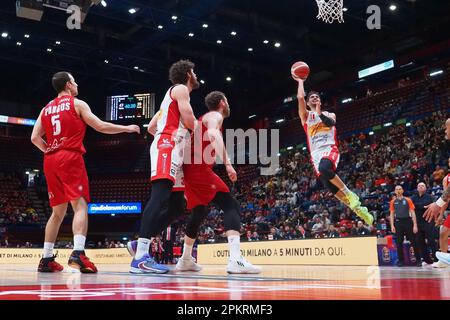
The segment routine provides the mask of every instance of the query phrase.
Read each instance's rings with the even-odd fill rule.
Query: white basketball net
[[[340,23],[344,23],[343,14],[343,0],[316,0],[319,10],[317,18],[322,20],[327,23],[332,23],[336,20]]]

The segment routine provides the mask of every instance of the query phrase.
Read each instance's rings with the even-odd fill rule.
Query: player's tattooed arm
[[[444,191],[441,197],[444,202],[448,202],[450,199],[450,184]]]

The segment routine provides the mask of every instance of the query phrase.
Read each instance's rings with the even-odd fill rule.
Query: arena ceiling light
[[[308,148],[305,147],[303,147],[302,150],[304,151]]]
[[[277,42],[273,45],[277,48],[279,48],[281,45],[281,43]]]
[[[201,85],[202,84],[205,84],[205,81],[204,80],[200,80]]]
[[[127,11],[131,14],[135,14],[137,11],[137,9],[135,8],[131,8]]]
[[[232,79],[229,75],[227,78],[226,76],[226,81],[230,82]]]
[[[30,35],[29,34],[25,34],[24,37],[24,38],[28,38],[26,39],[30,38]]]
[[[251,52],[253,51],[253,48],[248,48],[248,51]]]
[[[238,34],[234,31],[233,30],[230,34],[233,36],[236,36]]]
[[[7,38],[8,37],[8,33],[6,32],[4,32],[1,34],[2,38]]]
[[[101,3],[101,4],[103,7],[107,7],[107,2],[104,0],[102,0]]]
[[[349,9],[345,7],[341,10],[344,12],[347,12],[348,10]]]
[[[371,131],[369,133],[370,137],[372,135],[374,135],[374,133],[375,132]]]
[[[136,70],[139,70],[139,67],[138,66],[134,66],[135,71]]]
[[[268,40],[264,40],[263,42],[264,44],[268,44],[270,42]]]
[[[394,11],[398,8],[397,7],[395,4],[391,4],[393,5],[390,5],[389,9],[392,11]]]
[[[47,48],[47,50],[46,51],[50,53],[53,51],[52,48]]]
[[[345,104],[346,103],[348,103],[354,100],[351,98],[345,98],[347,99],[343,99],[341,102]]]
[[[292,150],[293,148],[293,146],[289,146],[288,148],[287,146],[287,150]]]
[[[276,120],[276,123],[281,123],[285,121],[284,119],[280,119]]]
[[[194,37],[194,33],[189,33],[188,36],[190,37]]]
[[[443,70],[437,70],[432,72],[428,75],[431,77],[437,76],[438,75],[443,74]]]
[[[222,44],[222,39],[221,41],[220,39],[216,41],[218,45],[219,44]]]
[[[170,18],[175,21],[176,20],[179,18],[175,15],[174,15]]]
[[[158,25],[157,28],[161,30],[162,28],[163,30],[163,26],[162,25]]]
[[[388,127],[392,126],[392,122],[387,122],[389,123],[386,123],[382,126],[387,127]]]
[[[106,58],[104,61],[105,64],[108,64],[109,62]]]
[[[16,42],[17,47],[18,46],[21,46],[23,44],[20,42]]]
[[[247,118],[250,119],[257,117],[256,116],[256,114],[252,114],[254,115],[251,115]]]
[[[57,45],[60,45],[62,43],[59,41],[55,41],[56,46]]]
[[[410,127],[411,125],[410,121],[409,123],[408,121],[405,125],[407,126],[405,127]]]
[[[208,23],[207,25],[206,23],[201,26],[204,28],[208,28]]]

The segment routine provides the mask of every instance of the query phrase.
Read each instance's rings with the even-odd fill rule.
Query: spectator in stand
[[[357,224],[357,235],[360,236],[367,236],[371,235],[371,231],[367,228],[365,227],[363,222],[362,221],[358,221]]]
[[[281,238],[278,233],[276,228],[275,227],[271,227],[270,230],[270,232],[268,236],[268,240],[280,240]]]
[[[433,178],[435,183],[441,183],[441,182],[445,175],[445,171],[438,165],[437,164],[435,171],[433,173]]]
[[[327,233],[326,232],[326,237],[329,238],[339,238],[340,236],[339,232],[338,232],[333,224],[332,223],[329,227],[329,229]]]

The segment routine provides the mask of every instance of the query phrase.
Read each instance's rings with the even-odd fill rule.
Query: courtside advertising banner
[[[378,266],[377,247],[377,237],[358,237],[356,238],[305,239],[301,240],[265,241],[247,242],[241,243],[241,253],[248,260],[254,264],[261,265],[345,265]],[[226,264],[229,256],[228,243],[219,244],[210,244],[198,245],[197,263],[206,265],[211,264]]]

